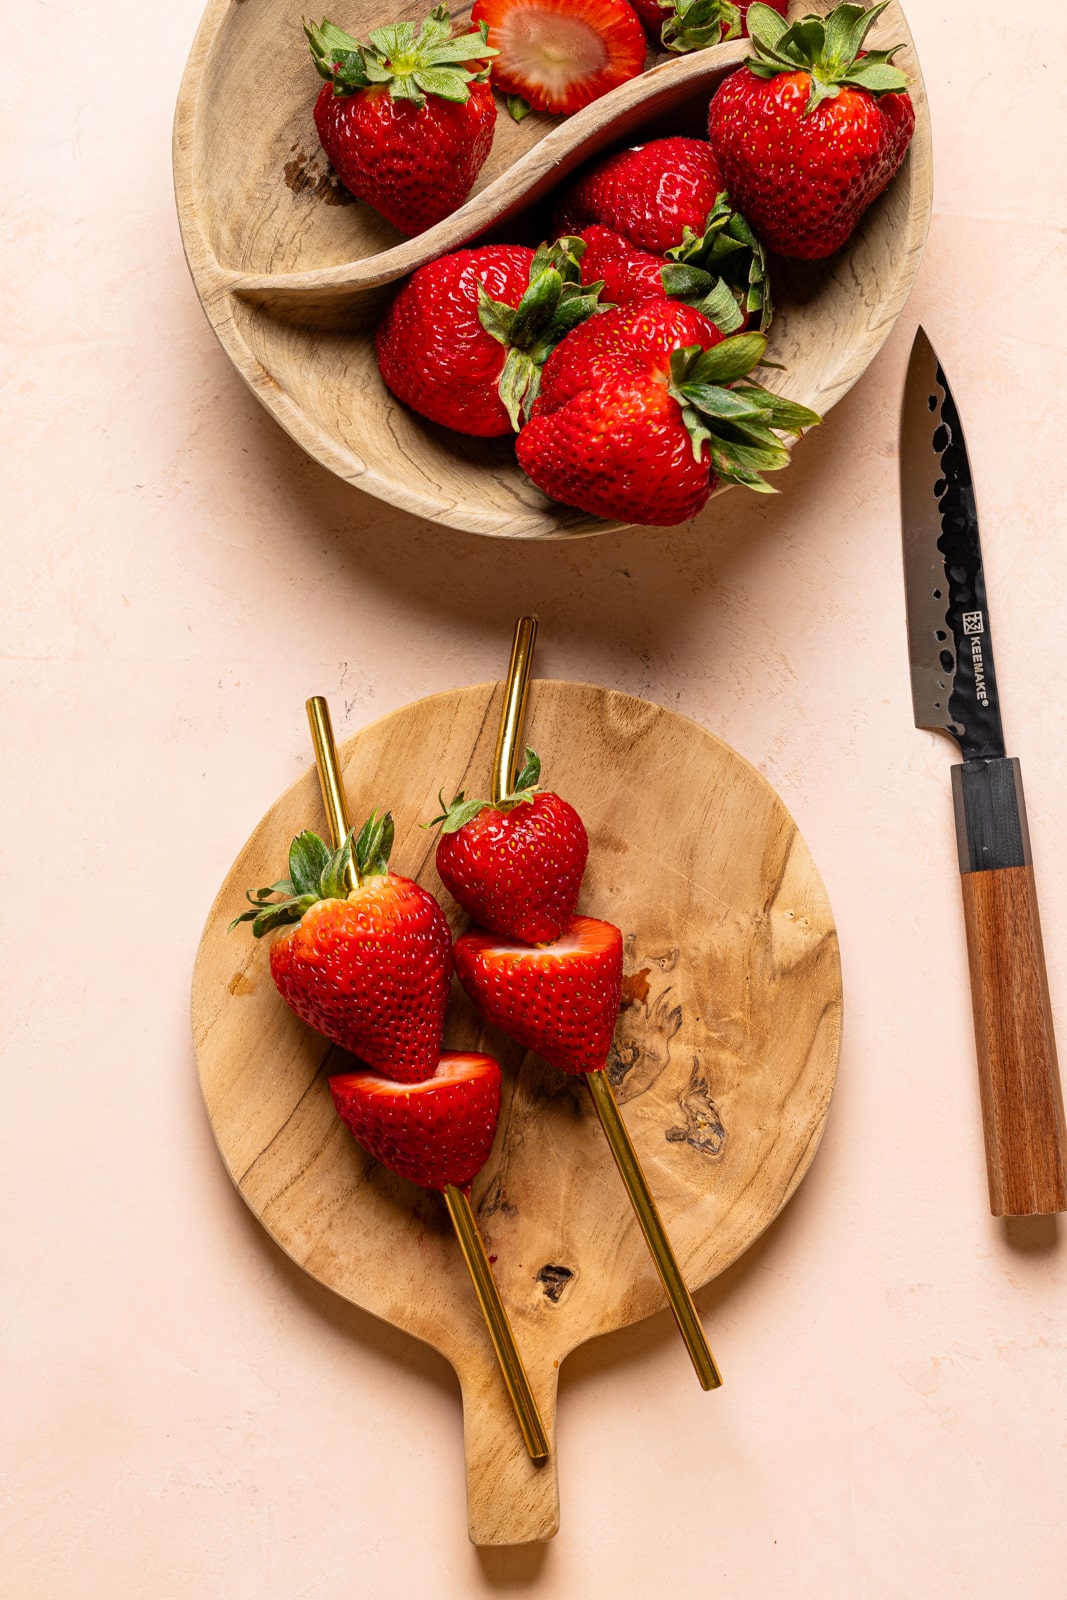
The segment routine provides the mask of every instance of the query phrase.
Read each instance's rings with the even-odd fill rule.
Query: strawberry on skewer
[[[490,1057],[450,1052],[439,1056],[428,1081],[409,1087],[396,1086],[369,1073],[344,1074],[331,1081],[335,1106],[357,1137],[389,1166],[420,1183],[430,1178],[441,1191],[490,1336],[504,1382],[531,1460],[547,1459],[549,1443],[473,1211],[468,1185],[489,1154],[499,1108],[499,1067]],[[316,695],[306,703],[323,801],[335,845],[350,834],[348,811],[327,701]],[[426,1142],[432,1129],[439,1131],[448,1112],[457,1120],[442,1136],[441,1151],[435,1155]]]
[[[390,1170],[422,1187],[444,1190],[451,1185],[465,1190],[487,1161],[495,1135],[500,1106],[501,1073],[498,1063],[487,1054],[443,1052],[433,1076],[416,1084],[400,1084],[373,1072],[353,1072],[331,1076],[330,1087],[336,1109],[356,1140]]]
[[[278,991],[297,1015],[323,1035],[398,1081],[411,1082],[431,1076],[437,1066],[452,969],[449,929],[437,901],[417,883],[388,870],[393,839],[392,817],[373,813],[357,837],[351,829],[335,852],[311,831],[296,836],[289,852],[290,878],[248,894],[254,907],[233,922],[251,921],[257,939],[281,927],[283,931],[270,947],[270,970]]]
[[[575,916],[560,941],[545,948],[533,948],[473,929],[457,942],[457,970],[465,987],[491,1020],[565,1070],[583,1074],[608,1143],[702,1387],[713,1390],[722,1381],[612,1089],[604,1067],[619,1006],[622,960],[622,935],[612,924]],[[528,615],[517,622],[492,773],[494,802],[513,791],[538,619]]]
[[[574,916],[562,936],[549,946],[535,947],[474,929],[457,938],[454,949],[456,972],[462,986],[485,1019],[559,1069],[577,1075],[604,1068],[620,1007],[624,944],[620,930],[611,923],[584,916]]]
[[[511,791],[496,803],[486,800],[467,800],[461,791],[453,800],[427,827],[443,824],[436,852],[436,867],[445,887],[483,929],[536,946],[557,939],[566,928],[575,909],[588,854],[588,839],[581,818],[572,806],[556,794],[538,788],[541,770],[536,752],[527,749],[524,766]]]

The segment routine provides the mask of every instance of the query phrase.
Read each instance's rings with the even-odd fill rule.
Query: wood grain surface
[[[409,240],[339,186],[318,144],[311,111],[319,87],[296,11],[287,0],[209,0],[183,79],[173,128],[175,189],[184,246],[198,295],[224,349],[258,398],[307,452],[339,476],[413,514],[486,535],[527,538],[591,535],[617,526],[548,500],[518,470],[511,439],[478,440],[427,423],[392,398],[378,376],[372,332],[387,300],[405,276],[429,259],[479,239],[500,238],[535,244],[551,232],[551,191],[582,162],[607,149],[672,132],[705,135],[707,102],[723,76],[745,59],[745,40],[684,56],[656,60],[647,71],[566,120],[535,114],[516,125],[500,108],[492,151],[470,199],[452,217]],[[918,62],[900,6],[893,0],[871,36],[874,43],[905,43],[896,59],[909,75],[918,120],[905,165],[845,247],[825,263],[775,262],[773,284],[778,312],[767,357],[787,369],[766,374],[766,383],[824,415],[860,376],[884,342],[911,288],[925,241],[931,208],[932,166],[929,114]],[[360,37],[383,21],[382,0],[350,0],[338,21]],[[388,9],[392,18],[423,16],[425,0],[402,0]],[[453,13],[464,24],[470,7]]]
[[[991,1211],[996,1216],[1047,1215],[1067,1210],[1067,1139],[1052,1016],[1032,865],[963,873],[961,881],[965,914]]]
[[[778,797],[748,762],[693,722],[637,698],[584,685],[552,681],[532,684],[525,736],[544,761],[545,781],[580,807],[592,847],[579,909],[617,922],[626,937],[624,1000],[609,1066],[617,1095],[690,1287],[704,1285],[743,1253],[786,1203],[812,1160],[828,1109],[840,1043],[841,979],[834,921],[810,854]],[[237,858],[208,917],[195,968],[192,1017],[203,1095],[223,1160],[247,1204],[284,1251],[320,1282],[443,1352],[462,1383],[470,1536],[479,1545],[550,1539],[559,1516],[555,1457],[538,1468],[526,1456],[440,1197],[396,1178],[360,1150],[335,1115],[326,1079],[349,1061],[295,1019],[272,987],[265,947],[227,924],[242,906],[244,889],[279,877],[294,833],[324,826],[316,775],[311,766],[261,822]],[[446,1032],[448,1046],[491,1050],[506,1069],[504,1102],[494,1152],[473,1187],[474,1204],[546,1425],[554,1439],[558,1365],[576,1345],[662,1309],[665,1302],[583,1084],[550,1068],[482,1024],[456,984]],[[442,888],[434,867],[435,835],[419,825],[436,814],[437,790],[487,792],[503,686],[487,684],[431,697],[392,714],[343,742],[339,751],[353,817],[390,805],[398,825],[393,865],[439,894],[456,932],[466,921]],[[706,1405],[712,1427],[715,1395],[700,1395],[694,1381],[694,1404]]]

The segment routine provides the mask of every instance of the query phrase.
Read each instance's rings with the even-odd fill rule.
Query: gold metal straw
[[[606,1138],[658,1272],[669,1303],[703,1389],[710,1390],[721,1386],[722,1380],[627,1129],[620,1112],[607,1072],[602,1069],[584,1074]],[[521,617],[516,626],[493,769],[493,799],[498,800],[511,791],[521,741],[537,623],[536,617]]]
[[[549,1456],[548,1441],[503,1303],[500,1298],[467,1190],[448,1184],[442,1193],[486,1323],[529,1455],[537,1462]],[[317,767],[328,823],[335,847],[339,846],[350,829],[348,810],[342,782],[328,705],[324,698],[316,695],[306,702]],[[354,869],[351,886],[357,885]]]
[[[493,765],[491,799],[497,804],[513,790],[518,764],[538,622],[536,614],[519,617],[516,624],[510,664],[505,682],[505,696]]]

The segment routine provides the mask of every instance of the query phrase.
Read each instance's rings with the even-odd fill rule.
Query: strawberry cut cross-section
[[[643,71],[647,49],[643,27],[628,0],[477,0],[472,11],[473,24],[487,23],[489,43],[499,52],[492,67],[492,82],[499,91],[522,98],[532,109],[569,115]]]

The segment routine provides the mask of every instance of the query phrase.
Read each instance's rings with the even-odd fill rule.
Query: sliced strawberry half
[[[450,1183],[464,1189],[482,1168],[493,1144],[500,1104],[501,1070],[490,1055],[445,1051],[432,1078],[416,1083],[398,1083],[370,1071],[339,1074],[329,1080],[336,1109],[359,1143],[387,1167],[405,1179],[428,1188],[442,1189]]]
[[[473,25],[488,24],[488,43],[499,52],[493,63],[491,79],[495,87],[508,95],[519,97],[532,109],[561,114],[571,114],[644,70],[647,46],[642,24],[628,0],[476,0],[471,14]]]
[[[563,936],[553,944],[535,948],[475,929],[457,939],[454,949],[456,971],[464,988],[485,1019],[562,1071],[582,1073],[602,1068],[606,1062],[620,1006],[623,952],[621,931],[611,923],[575,915]]]

